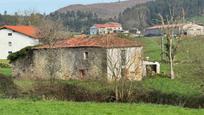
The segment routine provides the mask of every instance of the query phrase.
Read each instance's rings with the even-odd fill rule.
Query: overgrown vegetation
[[[28,46],[29,47],[26,47],[22,49],[21,50],[14,53],[12,53],[7,57],[10,62],[11,63],[17,60],[17,59],[25,57],[25,56],[30,54],[31,52],[32,54],[32,47]]]
[[[0,74],[2,74],[6,76],[11,76],[11,67],[8,60],[0,60]]]

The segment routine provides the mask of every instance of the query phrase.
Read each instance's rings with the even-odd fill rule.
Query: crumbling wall
[[[50,74],[50,70],[52,71],[54,75],[54,79],[61,79],[65,80],[72,79],[104,79],[106,75],[106,52],[107,51],[102,48],[64,48],[60,49],[42,49],[34,50],[32,55],[28,57],[32,57],[30,62],[28,64],[27,62],[27,58],[19,60],[17,60],[13,66],[13,70],[15,70],[14,75],[19,78],[24,79],[26,78],[31,79],[50,79],[51,75]],[[85,53],[88,53],[86,59],[84,59],[85,57],[84,58]],[[23,64],[23,62],[27,63],[27,65]],[[51,56],[53,57],[48,57]]]

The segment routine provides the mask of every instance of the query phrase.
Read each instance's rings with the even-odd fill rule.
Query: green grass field
[[[0,73],[6,76],[11,76],[11,68],[0,68]]]
[[[163,105],[143,104],[130,104],[100,103],[86,103],[88,102],[82,103],[70,102],[50,101],[36,101],[36,102],[25,100],[0,100],[0,109],[1,115],[200,115],[204,114],[204,110],[200,109],[190,109],[171,106]]]
[[[204,24],[204,16],[198,16],[194,17],[190,19],[189,20],[189,21],[201,24]]]
[[[1,68],[0,66],[0,73],[6,76],[11,76],[11,68]],[[7,60],[0,60],[0,63],[7,64],[9,64],[9,61]]]
[[[153,89],[161,91],[165,93],[175,93],[183,95],[195,95],[202,94],[204,90],[204,76],[203,78],[204,70],[204,55],[203,50],[204,52],[204,46],[203,44],[204,40],[204,36],[199,36],[201,37],[196,37],[183,40],[179,43],[178,51],[177,51],[174,68],[176,76],[176,80],[171,80],[167,78],[163,78],[149,79],[144,80],[145,87],[153,88]],[[137,39],[140,41],[144,44],[144,56],[149,57],[151,61],[160,61],[160,38],[144,38],[142,39]],[[170,70],[168,64],[164,63],[161,62],[161,72],[168,74]]]

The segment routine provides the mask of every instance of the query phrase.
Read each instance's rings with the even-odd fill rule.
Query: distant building
[[[11,53],[18,51],[23,48],[27,46],[33,46],[39,44],[39,40],[37,38],[37,29],[35,27],[29,26],[4,26],[0,27],[0,59],[7,59],[7,56]]]
[[[102,24],[96,24],[90,28],[90,35],[98,35],[96,34],[100,35],[112,33],[117,32],[119,32],[123,30],[122,25],[118,23],[114,22],[108,22],[110,23]]]
[[[173,34],[177,35],[181,35],[182,34],[191,36],[204,35],[204,27],[197,24],[191,23],[187,24],[179,24],[163,25],[158,25],[145,29],[144,35],[147,36],[160,36],[164,34],[165,34],[163,30],[168,29],[173,29]]]
[[[60,71],[55,71],[55,75],[56,79],[62,79],[66,80],[73,79],[83,80],[90,79],[95,80],[93,79],[103,80],[107,79],[109,80],[120,79],[122,75],[125,75],[126,79],[133,80],[141,80],[143,75],[143,66],[142,62],[143,56],[142,58],[143,47],[138,42],[130,40],[120,38],[116,35],[110,35],[89,36],[85,36],[61,40],[55,43],[51,48],[47,45],[36,47],[33,51],[32,55],[24,59],[20,59],[13,63],[13,74],[16,78],[27,79],[48,79],[50,78],[48,67],[52,62],[47,61],[49,56],[46,52],[56,52],[57,50],[57,55],[54,57],[55,65],[51,65],[59,68],[57,69]],[[33,59],[27,62],[26,59]],[[26,64],[22,63],[26,61]]]

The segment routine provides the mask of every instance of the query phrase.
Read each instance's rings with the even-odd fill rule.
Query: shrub
[[[17,97],[18,95],[18,90],[17,86],[16,86],[11,78],[5,76],[0,74],[0,94],[2,98],[2,96],[5,97]]]
[[[10,62],[11,63],[15,61],[20,58],[22,58],[31,53],[32,53],[32,48],[33,47],[30,46],[26,47],[22,49],[21,50],[14,53],[12,53],[7,57]]]
[[[10,68],[10,65],[5,63],[1,63],[0,61],[0,67],[3,68]]]

